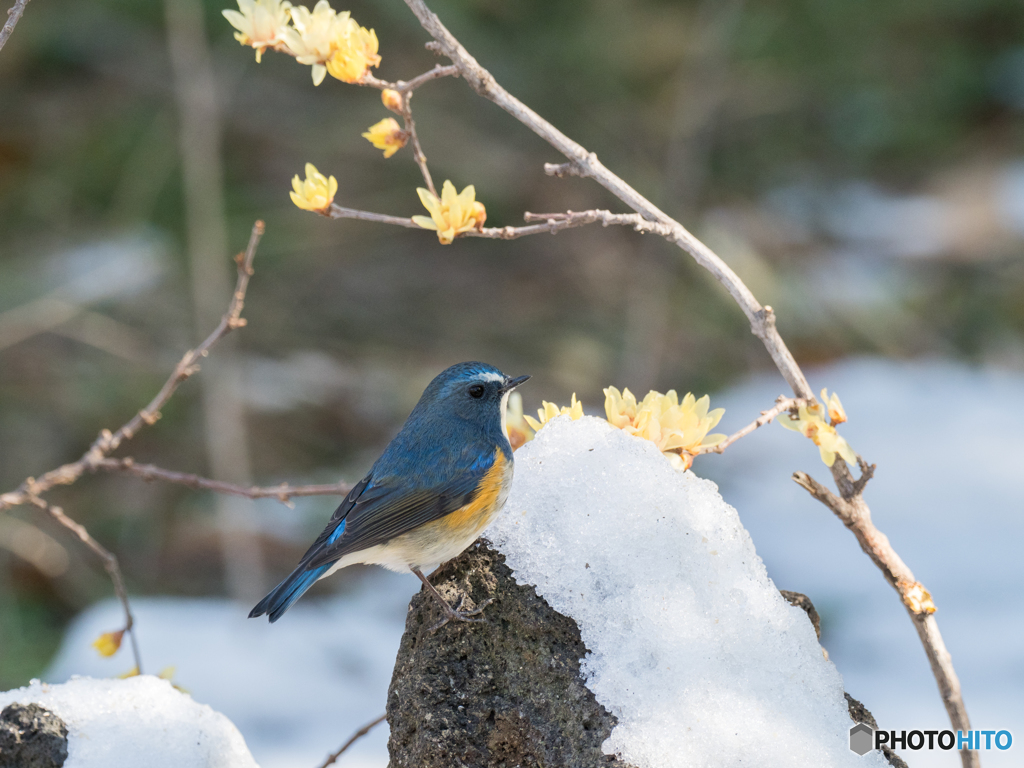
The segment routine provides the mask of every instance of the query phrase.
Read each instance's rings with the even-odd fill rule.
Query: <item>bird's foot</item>
[[[438,622],[429,628],[428,632],[432,633],[450,621],[460,621],[468,623],[483,623],[487,619],[477,616],[489,605],[493,602],[493,598],[489,598],[476,608],[469,610],[463,611],[462,608],[466,598],[464,593],[460,598],[457,606],[453,609],[443,598],[440,602],[443,607],[444,617]]]

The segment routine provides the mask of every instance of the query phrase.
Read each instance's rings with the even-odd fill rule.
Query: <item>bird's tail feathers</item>
[[[255,606],[249,614],[249,618],[255,618],[268,613],[270,623],[276,622],[291,605],[297,600],[332,566],[333,562],[307,571],[305,563],[298,567]]]

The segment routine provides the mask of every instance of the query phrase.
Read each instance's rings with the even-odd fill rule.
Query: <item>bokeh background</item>
[[[452,362],[477,358],[534,378],[522,392],[527,409],[577,393],[591,412],[600,413],[604,386],[706,392],[727,409],[726,432],[748,422],[785,387],[726,292],[682,253],[653,236],[595,227],[507,242],[467,239],[442,247],[431,233],[316,217],[289,203],[289,181],[308,161],[339,180],[338,204],[396,215],[422,213],[414,190],[422,181],[407,149],[387,160],[358,134],[387,115],[377,91],[328,80],[314,88],[308,68],[269,51],[258,66],[219,13],[229,3],[201,0],[38,0],[30,4],[0,59],[0,491],[80,455],[101,427],[117,428],[155,392],[184,350],[207,334],[227,304],[236,253],[257,217],[267,223],[245,312],[249,321],[122,454],[178,470],[261,484],[356,480],[396,430],[431,377]],[[498,80],[716,249],[778,317],[781,332],[817,387],[837,388],[849,408],[851,444],[882,467],[872,503],[879,523],[934,594],[977,728],[1024,728],[1022,628],[1005,617],[1019,610],[1019,403],[1024,392],[1024,10],[1016,0],[612,2],[608,0],[437,0],[431,6]],[[249,503],[116,476],[91,476],[50,496],[119,556],[132,594],[143,600],[140,636],[197,696],[233,716],[264,766],[322,756],[380,710],[411,581],[350,569],[309,594],[308,630],[248,627],[248,647],[280,629],[273,656],[238,656],[239,640],[212,640],[238,630],[248,605],[288,571],[334,506],[332,499]],[[786,485],[796,468],[827,477],[813,446],[773,426],[731,457],[700,459],[694,471],[713,478],[738,509],[779,586],[808,593],[824,613],[825,645],[854,692],[891,728],[946,723],[915,635],[896,598],[839,523]],[[95,669],[90,632],[117,628],[116,610],[102,605],[111,585],[92,557],[50,522],[22,509],[0,516],[0,690]],[[431,82],[413,100],[418,128],[436,180],[475,185],[492,225],[521,224],[522,212],[624,208],[592,181],[545,177],[542,164],[562,159],[542,141],[455,79]],[[243,694],[225,704],[192,661],[220,669],[225,654],[255,664],[320,653],[342,683],[375,668],[346,711],[311,728],[322,741],[295,746],[297,726],[274,729],[272,709],[246,720]],[[344,7],[381,38],[381,78],[407,79],[434,65],[425,34],[400,0],[353,1]],[[320,709],[316,663],[273,687],[280,700]],[[379,635],[341,643],[333,626],[371,623],[373,611],[386,615]],[[956,765],[953,755],[912,755],[912,764]],[[101,669],[115,675],[132,666],[124,651]],[[352,647],[371,642],[381,653],[363,661]],[[382,735],[363,760],[382,765]],[[333,646],[311,650],[326,632]]]

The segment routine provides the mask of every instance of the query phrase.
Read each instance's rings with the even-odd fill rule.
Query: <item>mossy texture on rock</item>
[[[36,704],[10,704],[0,712],[0,768],[62,768],[68,756],[67,727],[63,721],[52,712]]]
[[[452,604],[467,594],[465,608],[472,608],[490,598],[495,601],[483,611],[484,623],[450,622],[432,633],[428,630],[443,617],[435,601],[423,591],[413,597],[388,697],[390,768],[596,768],[630,768],[627,764],[600,750],[616,721],[585,686],[580,673],[580,661],[587,652],[575,622],[551,609],[532,587],[516,584],[502,555],[480,542],[437,571],[430,580]]]

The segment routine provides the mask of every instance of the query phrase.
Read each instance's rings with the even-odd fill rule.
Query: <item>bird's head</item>
[[[500,425],[503,433],[505,412],[508,395],[518,386],[526,381],[530,376],[509,377],[493,366],[478,362],[463,362],[450,367],[437,376],[426,388],[416,408],[420,415],[429,418],[442,418],[453,415],[486,429]]]

